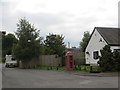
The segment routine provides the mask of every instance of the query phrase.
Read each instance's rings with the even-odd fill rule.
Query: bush
[[[120,59],[119,61],[120,55],[120,54],[117,50],[113,52],[111,50],[109,45],[106,45],[101,51],[100,49],[101,54],[100,59],[98,62],[99,65],[100,63],[100,67],[103,72],[108,71],[118,71],[119,70],[118,67],[120,64]]]
[[[5,58],[2,58],[2,63],[5,63],[6,59],[5,61]]]

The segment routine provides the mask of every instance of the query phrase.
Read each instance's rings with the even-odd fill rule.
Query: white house
[[[91,35],[90,39],[86,48],[85,53],[86,64],[97,64],[97,63],[99,60],[98,56],[99,56],[101,55],[100,50],[103,49],[104,46],[106,45],[110,45],[111,50],[113,51],[117,49],[118,50],[120,50],[120,40],[119,42],[120,38],[120,28],[115,28],[101,27],[95,27]]]

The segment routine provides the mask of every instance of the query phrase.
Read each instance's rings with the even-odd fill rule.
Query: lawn
[[[100,72],[101,71],[99,66],[91,66],[93,67],[89,66],[82,65],[80,66],[75,66],[74,70],[77,71],[92,72]]]
[[[90,66],[80,65],[82,66],[75,66],[74,71],[80,72],[78,71],[89,72],[100,72],[100,67],[96,66],[92,66],[92,71]],[[64,66],[60,67],[56,67],[46,66],[37,66],[32,69],[43,70],[48,70],[61,71],[65,71],[66,69],[66,67]]]
[[[65,71],[66,68],[64,67],[57,67],[45,66],[36,66],[38,67],[34,67],[33,69],[42,70],[54,70],[57,71],[55,70],[61,71]]]

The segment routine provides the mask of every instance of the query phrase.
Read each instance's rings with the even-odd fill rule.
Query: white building
[[[117,49],[118,50],[120,50],[120,40],[119,42],[120,38],[120,27],[119,29],[117,28],[100,27],[95,27],[91,35],[90,39],[86,48],[85,53],[86,64],[97,64],[98,60],[99,62],[99,57],[97,56],[101,56],[100,50],[103,49],[104,46],[106,45],[110,45],[111,50],[113,51]]]

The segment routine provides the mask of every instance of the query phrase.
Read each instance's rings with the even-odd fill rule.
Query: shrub
[[[119,70],[118,66],[120,65],[120,59],[119,61],[120,55],[120,54],[116,49],[113,53],[111,50],[109,45],[106,45],[105,48],[104,46],[102,50],[100,50],[101,54],[100,59],[98,62],[99,65],[100,63],[100,67],[103,72],[106,71],[118,71]]]

